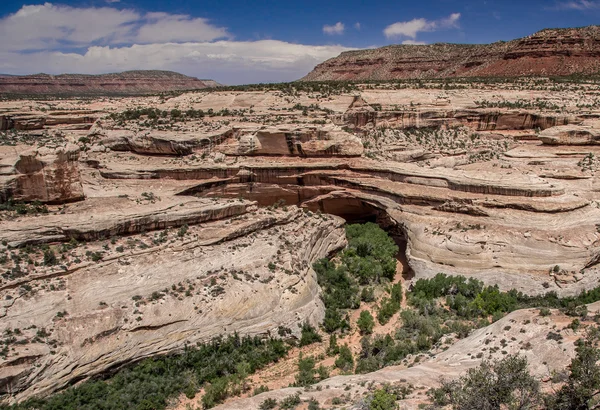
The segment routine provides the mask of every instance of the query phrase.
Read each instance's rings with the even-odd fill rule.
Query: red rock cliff
[[[507,42],[499,42],[487,45],[461,44],[395,45],[374,49],[345,52],[320,64],[302,80],[309,81],[338,80],[383,80],[417,78],[485,77],[552,76],[564,76],[576,74],[590,75],[600,73],[600,26],[590,26],[582,28],[562,29],[546,29],[527,37]]]

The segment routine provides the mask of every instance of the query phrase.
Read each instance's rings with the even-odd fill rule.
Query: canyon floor
[[[298,338],[303,322],[319,327],[325,311],[313,263],[346,247],[344,223],[372,221],[388,231],[402,247],[397,278],[407,290],[416,280],[442,273],[472,277],[506,291],[515,289],[526,294],[570,296],[600,286],[600,83],[527,80],[484,82],[455,80],[357,84],[302,83],[213,91],[197,91],[155,96],[0,100],[0,264],[0,331],[4,348],[0,357],[0,392],[7,404],[47,394],[151,356],[181,352],[187,345],[230,334],[276,336],[283,327]],[[510,353],[524,352],[535,375],[544,378],[569,365],[578,332],[570,332],[560,344],[545,337],[549,330],[569,323],[561,311],[540,319],[533,310],[519,310],[424,358],[363,375],[335,375],[311,389],[286,388],[293,379],[299,348],[291,352],[289,358],[252,376],[253,386],[267,385],[271,391],[252,397],[229,399],[221,408],[255,409],[268,397],[282,398],[299,392],[303,399],[315,398],[324,408],[335,407],[332,399],[341,397],[348,406],[364,396],[372,384],[413,384],[415,392],[400,403],[403,408],[419,408],[427,388],[438,385],[440,376],[459,376],[483,360],[477,353],[487,337],[513,340],[502,348]],[[339,340],[358,352],[361,338],[352,332]],[[317,356],[326,350],[326,342],[302,349]],[[397,317],[374,331],[387,334],[401,319]],[[195,408],[199,404],[182,398],[174,407]],[[525,343],[536,345],[537,349],[522,349]],[[331,358],[323,358],[322,365],[331,366]]]

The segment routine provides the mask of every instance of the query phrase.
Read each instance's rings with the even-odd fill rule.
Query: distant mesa
[[[0,75],[0,95],[6,94],[19,95],[70,95],[74,96],[81,95],[139,95],[173,91],[194,90],[218,87],[222,85],[212,80],[204,80],[170,71],[150,70],[139,70],[116,73],[95,75],[73,74],[63,74],[59,75],[39,74],[21,76],[9,75]]]
[[[477,77],[567,76],[576,75],[600,75],[600,26],[589,26],[580,28],[556,29],[545,29],[530,36],[508,42],[498,42],[491,44],[452,44],[442,43],[427,45],[393,45],[380,48],[345,52],[316,66],[314,70],[301,80],[308,81],[321,81],[332,80],[345,81]]]

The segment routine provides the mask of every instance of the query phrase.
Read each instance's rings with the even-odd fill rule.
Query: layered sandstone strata
[[[17,201],[38,201],[50,203],[63,203],[83,199],[84,194],[80,176],[78,158],[80,149],[72,144],[54,149],[44,148],[24,150],[15,155],[15,151],[5,150],[2,160],[2,171],[0,175],[0,187],[2,195],[4,201],[11,199]]]
[[[582,28],[543,30],[527,37],[507,42],[499,42],[487,45],[463,44],[393,45],[380,48],[345,52],[316,66],[303,80],[308,81],[343,80],[386,80],[414,78],[489,77],[547,76],[564,76],[576,74],[597,74],[600,69],[600,26],[590,26]]]

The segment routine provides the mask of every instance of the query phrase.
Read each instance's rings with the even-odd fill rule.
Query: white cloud
[[[186,15],[171,15],[167,13],[148,13],[145,17],[145,23],[139,29],[134,41],[144,43],[166,42],[201,41],[210,41],[219,38],[226,38],[230,37],[226,29],[213,26],[205,18],[191,18]]]
[[[130,9],[118,9],[114,7],[94,7],[82,8],[46,3],[42,5],[24,6],[16,13],[0,18],[0,38],[11,40],[0,42],[0,73],[13,74],[28,74],[46,72],[51,74],[70,73],[94,74],[137,69],[154,69],[171,70],[202,78],[211,78],[226,84],[236,84],[254,82],[292,81],[304,76],[319,63],[349,49],[338,45],[319,46],[296,44],[277,40],[235,41],[226,28],[216,26],[206,19],[177,14],[161,13],[145,13]],[[343,24],[338,22],[336,30],[343,32]]]
[[[567,10],[582,10],[600,9],[600,2],[591,0],[572,0],[574,1],[561,2],[557,3],[556,9]]]
[[[338,22],[334,25],[324,25],[323,27],[323,31],[325,34],[334,35],[340,35],[344,33],[345,27],[343,23],[339,22]]]
[[[42,5],[24,6],[17,12],[0,19],[0,38],[12,40],[0,43],[0,49],[9,50],[23,50],[60,49],[82,47],[93,45],[124,44],[181,41],[209,41],[230,36],[225,29],[210,24],[206,19],[165,13],[141,13],[134,10],[109,7],[98,7],[80,8],[46,3]]]
[[[90,46],[83,55],[74,52],[44,51],[23,53],[13,52],[0,52],[0,72],[10,74],[37,73],[41,71],[55,74],[69,72],[93,74],[138,69],[152,69],[171,70],[203,78],[211,78],[226,84],[235,84],[261,82],[288,81],[295,80],[305,75],[319,63],[350,49],[342,46],[313,46],[296,44],[275,40],[250,41],[248,42],[223,40],[214,42],[169,43],[123,46],[119,47],[103,46]]]
[[[360,22],[356,22],[354,25],[354,27],[356,30],[360,30],[361,28],[361,24]]]
[[[413,40],[405,40],[401,42],[403,43],[401,44],[406,45],[426,45],[427,43],[425,42]]]
[[[384,33],[387,38],[406,37],[416,39],[418,32],[430,32],[443,29],[458,28],[459,26],[458,22],[461,16],[461,13],[454,13],[449,16],[438,20],[430,21],[423,18],[419,18],[408,21],[394,23],[385,28]]]

